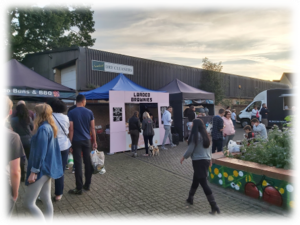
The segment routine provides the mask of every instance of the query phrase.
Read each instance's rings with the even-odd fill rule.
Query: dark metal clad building
[[[110,81],[121,72],[134,82],[146,88],[155,90],[164,86],[176,78],[194,87],[199,88],[202,77],[208,74],[207,70],[145,59],[86,48],[78,47],[69,47],[71,48],[62,49],[46,52],[26,55],[22,63],[47,78],[79,91],[86,91],[103,85]],[[278,88],[288,88],[288,86],[279,83],[230,74],[222,73],[224,81],[225,94],[227,98],[253,98],[259,92],[267,89]]]

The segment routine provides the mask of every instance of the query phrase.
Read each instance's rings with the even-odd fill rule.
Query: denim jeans
[[[63,176],[57,179],[55,179],[55,195],[58,196],[63,194],[64,184],[64,174]],[[62,161],[63,170],[64,172],[67,164],[68,159],[69,149],[61,151]]]
[[[167,139],[168,136],[169,138],[171,146],[172,144],[173,146],[172,137],[171,130],[171,126],[169,125],[164,125],[165,133],[162,145],[163,148],[165,145],[165,143]]]
[[[144,136],[144,140],[145,146],[146,154],[148,154],[148,147],[149,149],[148,144],[148,140],[150,144],[150,146],[153,145],[153,136],[151,135],[152,136],[148,136],[144,135],[143,138]]]

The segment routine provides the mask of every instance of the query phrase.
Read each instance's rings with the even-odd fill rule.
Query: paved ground
[[[175,148],[160,152],[160,156],[156,157],[144,157],[132,158],[128,152],[111,155],[106,155],[105,167],[107,171],[104,175],[97,174],[93,176],[92,180],[91,191],[85,192],[80,196],[69,195],[67,191],[75,187],[75,180],[71,170],[66,170],[65,177],[65,188],[62,201],[54,203],[54,219],[67,218],[132,218],[144,217],[155,218],[181,218],[190,217],[197,218],[212,217],[208,214],[210,207],[201,188],[196,193],[193,206],[189,206],[185,203],[191,183],[192,177],[192,172],[191,159],[184,161],[183,166],[178,162],[185,151],[187,144],[181,142],[179,146]],[[240,218],[252,216],[256,218],[264,217],[273,218],[283,218],[292,216],[289,213],[269,204],[253,199],[229,189],[223,189],[210,183],[211,187],[222,213],[217,217],[226,218]],[[22,206],[25,187],[23,182],[20,188],[20,196],[16,205],[14,216],[17,220],[25,217],[30,217]],[[239,135],[242,136],[242,130],[238,128],[238,133],[235,139],[240,139]],[[42,202],[37,201],[38,206],[43,208]],[[145,150],[139,150],[139,155],[143,154]],[[52,194],[54,194],[54,188],[52,188]]]

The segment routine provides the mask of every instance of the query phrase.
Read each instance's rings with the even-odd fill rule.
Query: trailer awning
[[[294,93],[290,94],[285,94],[278,96],[281,97],[283,98],[284,97],[299,97],[300,96],[299,93]]]

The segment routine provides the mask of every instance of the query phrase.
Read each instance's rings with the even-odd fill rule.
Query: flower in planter
[[[242,177],[243,177],[243,171],[239,171],[239,176]]]
[[[234,182],[230,182],[232,183],[230,184],[232,188],[235,188],[235,183]]]
[[[235,185],[235,189],[238,191],[240,189],[239,185]]]
[[[228,173],[226,172],[224,172],[223,175],[226,179],[228,177]]]
[[[280,188],[279,191],[281,194],[285,194],[283,193],[285,192],[283,188]]]
[[[233,181],[235,179],[231,176],[229,176],[228,179],[228,181]]]
[[[219,172],[218,177],[221,178],[222,176],[221,172],[220,174]]]
[[[220,178],[219,183],[221,186],[223,183],[223,182]]]
[[[294,208],[294,201],[290,201],[289,205],[290,205],[291,208]]]
[[[235,170],[234,169],[233,174],[235,177],[238,177],[238,172]]]
[[[286,190],[289,192],[293,192],[294,189],[292,185],[288,184],[286,187]]]
[[[219,173],[219,172],[218,168],[215,168],[214,171],[215,175],[218,175]]]
[[[260,190],[259,193],[260,197],[262,197],[262,192]]]

